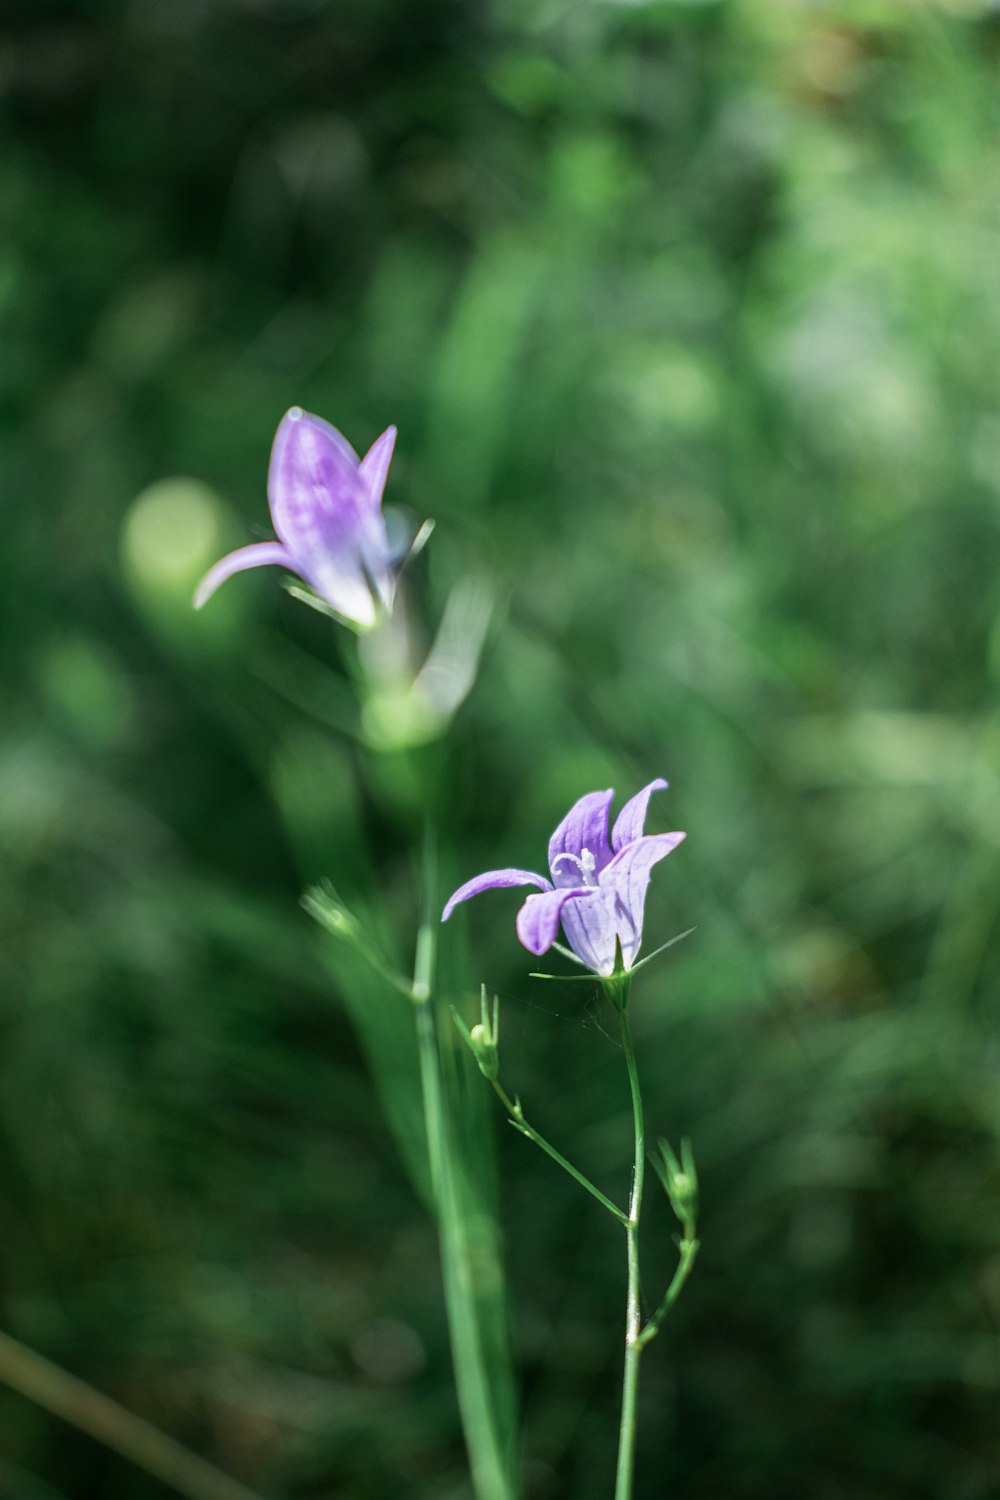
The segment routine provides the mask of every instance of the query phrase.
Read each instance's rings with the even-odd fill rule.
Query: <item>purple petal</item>
[[[457,889],[449,899],[442,913],[442,922],[447,921],[455,907],[460,903],[488,889],[503,888],[528,885],[535,885],[542,891],[551,892],[551,884],[545,877],[532,872],[514,868],[507,868],[484,873],[471,879]]]
[[[616,947],[615,892],[589,888],[587,894],[591,899],[570,899],[561,914],[562,925],[569,945],[586,966],[601,975],[610,975],[614,969],[616,958]]]
[[[613,789],[586,794],[575,803],[552,836],[549,843],[549,862],[554,884],[561,888],[580,884],[582,871],[580,859],[585,849],[594,857],[594,871],[599,874],[611,857],[607,839],[608,812],[614,795]],[[560,855],[571,856],[560,859]]]
[[[653,866],[675,849],[686,836],[682,831],[658,835],[643,836],[626,845],[611,861],[601,876],[601,887],[615,897],[615,918],[625,968],[631,967],[641,943],[645,899]]]
[[[377,509],[381,507],[383,493],[397,435],[396,426],[390,426],[375,442],[360,462],[359,473],[364,483],[373,508]]]
[[[653,792],[668,788],[668,782],[661,778],[657,778],[624,805],[613,827],[611,840],[613,849],[616,854],[624,847],[643,835],[644,825],[649,799]]]
[[[519,940],[528,951],[536,955],[541,955],[551,947],[557,936],[561,914],[566,904],[574,897],[593,898],[599,894],[595,888],[580,887],[570,890],[562,889],[529,896],[518,913],[516,920],[516,929]]]
[[[272,447],[268,477],[268,496],[276,532],[293,552],[309,546],[317,529],[324,529],[332,522],[357,524],[358,512],[368,495],[358,473],[360,461],[350,445],[337,430],[321,419],[293,407],[280,422]]]
[[[268,493],[275,529],[296,560],[297,569],[338,612],[364,626],[374,625],[376,614],[369,578],[384,598],[389,589],[389,549],[381,513],[373,511],[369,492],[360,474],[358,457],[340,433],[322,420],[294,407],[284,418],[276,433],[269,466]]]
[[[243,547],[225,556],[211,568],[198,585],[194,597],[194,608],[200,609],[223,582],[235,573],[266,565],[283,565],[295,571],[297,565],[288,550],[280,542],[264,542]]]

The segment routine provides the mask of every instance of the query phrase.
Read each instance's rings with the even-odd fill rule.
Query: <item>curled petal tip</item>
[[[457,905],[486,890],[532,885],[543,891],[551,891],[550,882],[544,877],[534,872],[513,868],[486,872],[467,881],[453,893],[446,904],[442,914],[442,921],[446,921],[450,916]]]
[[[284,545],[275,542],[251,544],[226,555],[207,572],[195,590],[193,602],[194,609],[201,609],[222,583],[234,574],[261,566],[274,565],[294,566],[294,562]]]

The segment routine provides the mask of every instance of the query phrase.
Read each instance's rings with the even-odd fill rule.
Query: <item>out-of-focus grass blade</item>
[[[507,1333],[508,1322],[497,1218],[486,1187],[492,1176],[484,1144],[489,1134],[470,1119],[468,1110],[485,1096],[485,1091],[462,1091],[462,1073],[458,1067],[444,1068],[435,987],[436,952],[439,911],[433,838],[429,828],[425,836],[423,866],[423,913],[417,943],[413,988],[429,1159],[438,1215],[444,1283],[457,1391],[478,1500],[512,1500],[516,1494],[515,1463],[514,1384]],[[450,1062],[468,1064],[452,1048]]]
[[[4,1333],[0,1332],[0,1381],[119,1454],[189,1500],[259,1500],[255,1493],[107,1396]]]

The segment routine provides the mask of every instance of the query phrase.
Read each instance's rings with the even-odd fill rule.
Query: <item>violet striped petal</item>
[[[575,889],[550,890],[540,894],[529,896],[517,914],[516,925],[517,936],[524,947],[537,956],[543,954],[551,947],[557,936],[561,914],[568,903],[575,897],[591,899],[599,895],[595,888],[579,887]]]
[[[624,847],[610,862],[602,876],[602,888],[613,894],[616,900],[615,917],[625,968],[631,967],[641,943],[645,899],[653,866],[676,848],[687,836],[682,831],[640,837]]]
[[[645,819],[650,797],[654,791],[668,788],[668,782],[662,778],[657,778],[627,802],[621,810],[612,830],[611,843],[615,855],[624,847],[643,835]]]
[[[548,856],[554,884],[561,888],[582,884],[583,867],[580,862],[585,849],[593,858],[594,864],[589,873],[598,875],[611,858],[607,837],[608,812],[615,793],[611,789],[583,795],[573,806],[554,832],[549,843]]]
[[[592,899],[569,900],[561,913],[563,929],[570,947],[587,967],[597,974],[607,976],[613,972],[616,959],[616,948],[615,893],[601,888],[589,888],[588,894]]]
[[[273,565],[283,565],[297,572],[295,560],[286,547],[279,542],[265,542],[245,546],[223,557],[208,571],[196,589],[193,602],[195,609],[200,609],[223,582],[236,573],[262,566]]]
[[[540,891],[550,892],[552,888],[550,883],[545,877],[530,871],[513,868],[507,868],[481,874],[471,879],[457,889],[448,900],[442,914],[442,922],[447,921],[456,906],[472,897],[486,890],[529,885],[536,885]]]
[[[377,509],[381,507],[383,493],[397,435],[396,426],[390,426],[375,442],[361,460],[358,472],[364,484],[373,508]]]

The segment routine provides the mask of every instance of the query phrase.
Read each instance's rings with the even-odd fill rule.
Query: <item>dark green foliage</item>
[[[399,965],[411,961],[420,789],[430,787],[448,884],[497,865],[539,866],[553,823],[582,791],[670,777],[649,822],[690,836],[653,876],[646,947],[698,928],[636,979],[631,1007],[652,1139],[691,1137],[700,1177],[699,1260],[683,1299],[643,1358],[637,1500],[988,1500],[997,1493],[1000,1279],[997,981],[1000,868],[1000,476],[997,24],[987,4],[495,0],[189,0],[62,4],[8,4],[0,18],[0,505],[5,565],[0,770],[0,1325],[271,1497],[442,1500],[468,1495],[433,1232],[406,1168],[421,1163],[407,1003],[334,953],[297,904],[303,887],[327,875]],[[198,568],[265,527],[264,473],[273,428],[293,401],[327,417],[363,448],[392,420],[401,433],[387,498],[438,524],[410,585],[414,629],[431,630],[456,580],[481,574],[501,599],[478,683],[445,748],[378,753],[353,741],[352,646],[261,574],[232,580],[199,618],[187,611]],[[528,1500],[606,1500],[613,1478],[626,1261],[619,1226],[503,1123],[452,1031],[457,1087],[495,1128],[523,1404],[523,1472]],[[456,914],[442,941],[448,993],[475,1020],[480,980],[502,995],[504,1078],[539,1129],[624,1202],[631,1146],[625,1071],[610,1019],[583,987],[534,982],[512,932],[518,893],[494,893]],[[154,1481],[0,1387],[0,1496],[159,1500]],[[670,1205],[651,1191],[643,1250],[654,1307],[674,1266]]]

